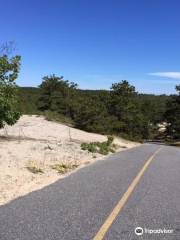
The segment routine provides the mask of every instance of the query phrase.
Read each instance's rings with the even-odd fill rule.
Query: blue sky
[[[43,76],[51,74],[63,75],[67,79],[78,83],[80,88],[97,89],[108,89],[112,83],[125,79],[135,86],[137,90],[141,92],[161,94],[162,93],[173,93],[175,85],[180,84],[180,13],[179,15],[180,4],[179,0],[69,0],[5,0],[7,1],[0,0],[0,6],[1,10],[0,19],[1,32],[0,33],[0,43],[12,40],[16,42],[17,50],[15,51],[22,56],[22,63],[21,72],[17,83],[22,86],[36,86],[40,83]]]

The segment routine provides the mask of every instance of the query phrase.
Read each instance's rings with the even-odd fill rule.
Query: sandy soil
[[[68,175],[69,173],[64,175],[57,173],[57,171],[51,168],[53,165],[61,163],[70,164],[75,164],[81,167],[96,160],[103,159],[103,155],[95,153],[91,153],[81,150],[80,146],[82,142],[107,141],[107,136],[90,133],[69,127],[65,125],[45,120],[43,117],[33,115],[33,116],[24,115],[20,119],[13,127],[7,126],[3,129],[0,130],[0,205],[8,202],[16,198],[24,195],[30,192],[41,188],[52,183],[61,178]],[[115,138],[114,143],[118,145],[118,151],[119,151],[136,146],[139,144],[118,138]],[[34,174],[26,167],[31,167],[34,166],[41,169],[43,173]]]

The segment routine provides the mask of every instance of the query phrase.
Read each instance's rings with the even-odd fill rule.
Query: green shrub
[[[114,153],[115,151],[114,147],[113,147],[112,143],[114,139],[112,136],[108,136],[108,140],[105,142],[98,142],[86,143],[82,143],[81,145],[81,149],[83,150],[87,150],[89,152],[95,153],[99,153],[103,155],[107,155],[110,152]]]
[[[88,151],[93,153],[97,152],[97,143],[82,143],[81,145],[81,149],[84,150],[88,150]]]
[[[111,136],[106,137],[108,138],[107,143],[109,146],[113,143],[114,138],[115,137]]]
[[[41,113],[46,117],[44,118],[48,121],[53,121],[63,123],[69,126],[73,126],[73,122],[72,119],[62,114],[56,113],[58,112],[50,111],[45,111]]]

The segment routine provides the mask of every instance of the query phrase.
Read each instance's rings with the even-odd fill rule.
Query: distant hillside
[[[19,96],[20,100],[19,105],[20,109],[23,113],[30,114],[34,114],[38,112],[39,112],[37,104],[40,96],[40,88],[34,87],[20,87],[19,90]],[[170,96],[164,95],[143,94],[142,94],[139,94],[138,97],[139,101],[142,102],[150,104],[151,102],[152,107],[156,109],[158,111],[163,112],[165,108],[165,105]],[[80,88],[79,93],[83,95],[92,97],[93,96],[98,96],[101,94],[105,95],[109,93],[109,91],[107,90],[81,90]]]
[[[19,90],[19,107],[22,112],[28,114],[34,114],[38,112],[37,104],[39,96],[40,96],[40,90],[39,88],[31,87],[20,87]]]

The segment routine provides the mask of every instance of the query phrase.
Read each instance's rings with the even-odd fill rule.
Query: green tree
[[[172,96],[171,100],[168,101],[167,105],[167,109],[165,113],[165,118],[168,124],[167,131],[167,133],[171,138],[176,139],[180,139],[180,85],[178,86],[176,86],[177,95]]]
[[[111,99],[110,112],[116,116],[118,117],[118,119],[122,121],[129,117],[131,110],[134,106],[134,102],[133,101],[136,94],[134,86],[132,86],[125,80],[122,81],[118,83],[112,84],[111,90]]]
[[[77,84],[67,81],[69,80],[64,80],[63,76],[59,77],[55,75],[49,75],[51,76],[47,76],[43,77],[43,80],[40,86],[41,94],[38,105],[40,110],[44,111],[46,110],[55,111],[61,114],[70,115],[71,115],[71,111],[72,97],[74,96],[76,88],[77,88]]]
[[[82,96],[84,97],[79,98],[79,104],[77,104],[75,109],[74,110],[74,119],[75,125],[76,127],[90,132],[94,132],[106,134],[110,134],[114,132],[115,132],[116,128],[117,118],[109,115],[106,107],[104,103],[99,100],[99,97],[93,97],[95,98],[90,97],[86,97]]]
[[[131,139],[136,139],[149,138],[150,132],[150,127],[151,125],[149,119],[145,116],[141,110],[141,106],[137,98],[138,94],[135,89],[135,87],[129,84],[128,81],[124,80],[120,82],[113,84],[111,88],[111,102],[109,112],[113,115],[117,117],[119,122],[119,127],[118,131],[121,135]]]
[[[20,67],[20,63],[21,57],[19,56],[9,57],[5,54],[1,54],[0,57],[0,128],[4,127],[4,124],[13,125],[18,120],[20,116],[20,112],[17,109],[17,86],[15,82],[18,76],[19,71]]]

